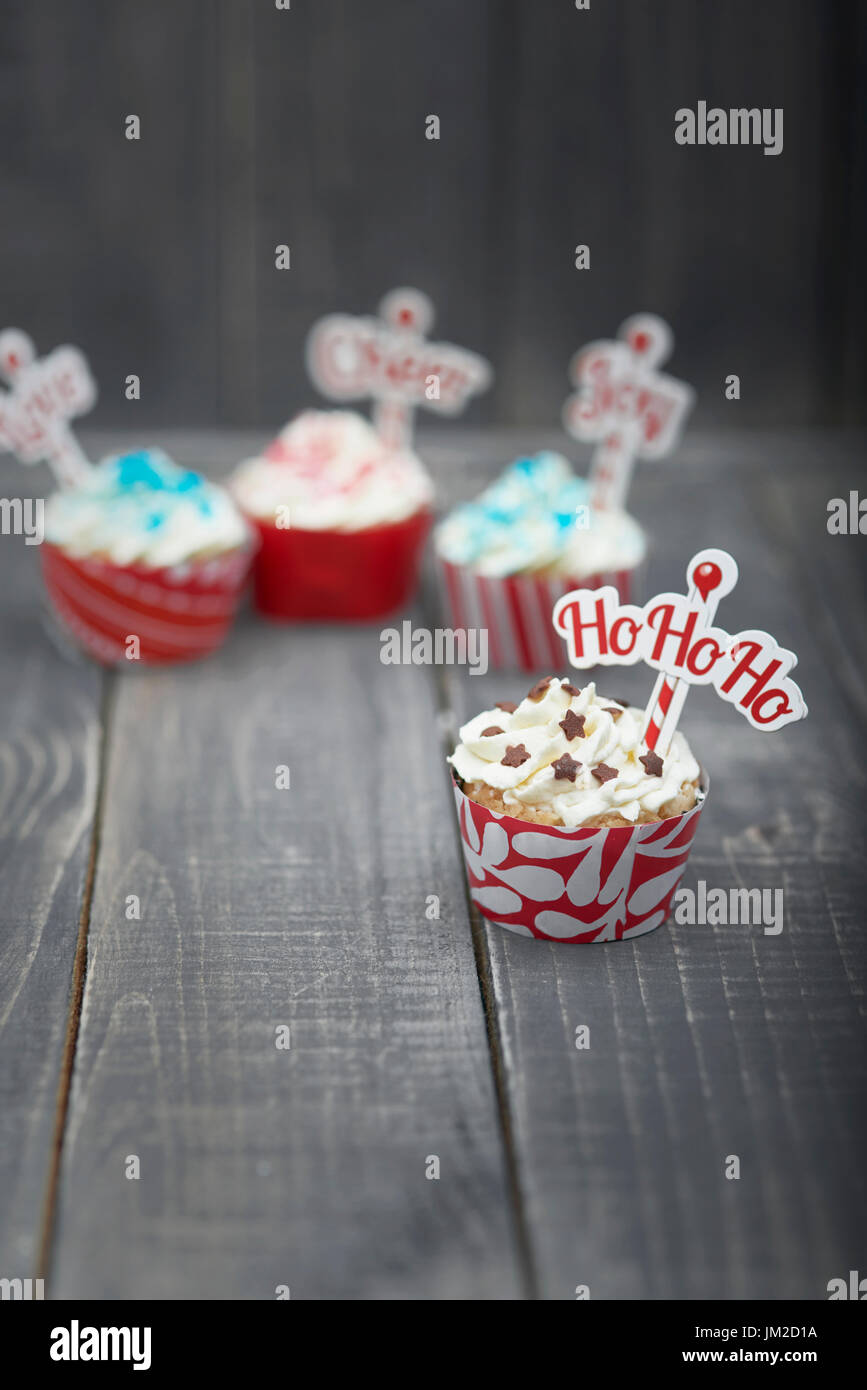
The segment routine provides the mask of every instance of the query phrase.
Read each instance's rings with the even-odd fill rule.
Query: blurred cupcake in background
[[[163,664],[193,660],[208,655],[222,643],[231,624],[249,571],[255,536],[227,491],[196,473],[180,467],[158,450],[143,450],[111,457],[88,469],[75,485],[51,494],[45,506],[45,539],[40,551],[47,593],[62,624],[85,651],[105,664]]]
[[[487,628],[489,640],[489,662],[494,668],[531,670],[562,660],[561,644],[551,626],[550,616],[555,600],[577,586],[588,588],[614,585],[623,601],[634,602],[638,588],[637,577],[647,552],[646,536],[636,521],[623,510],[601,510],[591,505],[589,483],[576,475],[567,459],[551,451],[514,461],[476,500],[458,506],[437,526],[434,540],[444,602],[452,628]]]
[[[265,616],[280,620],[364,620],[384,616],[408,601],[416,585],[423,546],[432,522],[433,485],[423,465],[411,450],[388,448],[372,425],[360,415],[348,410],[307,411],[297,416],[261,454],[239,465],[228,484],[235,500],[256,531],[260,542],[254,565],[254,592],[257,609]]]

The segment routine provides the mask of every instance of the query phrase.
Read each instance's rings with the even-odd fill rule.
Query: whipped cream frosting
[[[697,780],[700,770],[684,736],[677,731],[657,776],[639,760],[651,754],[641,736],[645,720],[644,711],[599,696],[592,681],[573,695],[566,680],[551,678],[518,704],[513,713],[497,708],[482,712],[460,729],[460,741],[449,761],[464,782],[480,782],[502,793],[504,804],[518,815],[524,806],[557,814],[570,829],[605,813],[618,813],[626,820],[635,823],[642,811],[654,814],[681,789],[683,783]],[[655,755],[649,756],[649,768],[656,767]]]
[[[388,450],[370,423],[353,411],[309,411],[296,417],[260,456],[240,464],[230,480],[231,491],[245,512],[260,519],[298,529],[354,531],[404,520],[431,504],[434,489],[424,466],[412,452]]]
[[[158,450],[144,450],[108,458],[94,467],[80,485],[51,494],[45,505],[45,538],[75,556],[102,556],[121,566],[136,563],[154,568],[174,566],[191,558],[212,556],[251,543],[251,532],[227,491],[194,472],[180,467]]]
[[[482,574],[493,576],[546,572],[581,579],[604,572],[635,567],[644,558],[646,543],[642,529],[623,511],[600,511],[590,506],[588,482],[576,475],[567,459],[553,452],[545,452],[515,461],[474,501],[457,507],[435,530],[435,544],[441,556],[452,563],[471,566]]]

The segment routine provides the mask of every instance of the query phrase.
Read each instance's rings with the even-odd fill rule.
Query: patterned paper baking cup
[[[707,794],[708,780],[702,772],[700,796],[694,809],[663,821],[630,827],[565,829],[538,824],[494,812],[470,799],[452,778],[471,898],[484,917],[492,924],[535,939],[577,944],[631,939],[651,932],[666,920],[683,873]]]
[[[42,570],[46,589],[57,616],[79,646],[102,664],[113,666],[152,665],[186,662],[205,657],[222,644],[234,617],[250,568],[252,549],[236,549],[206,560],[197,560],[169,568],[151,568],[140,565],[123,566],[92,557],[73,557],[48,541],[41,546]],[[137,663],[127,658],[129,636],[139,638]]]
[[[637,602],[643,564],[627,569],[601,573],[579,580],[564,576],[545,577],[523,576],[494,577],[483,575],[469,566],[452,564],[439,555],[436,559],[441,594],[449,626],[455,629],[488,629],[488,664],[490,669],[535,671],[541,668],[558,667],[563,663],[563,641],[554,630],[550,617],[556,600],[577,588],[599,588],[608,584],[617,589],[621,602]]]
[[[259,612],[270,618],[287,621],[319,620],[362,621],[383,617],[407,603],[416,588],[424,544],[432,522],[432,514],[427,508],[402,521],[351,532],[281,528],[251,516],[261,542],[254,564],[254,599]]]

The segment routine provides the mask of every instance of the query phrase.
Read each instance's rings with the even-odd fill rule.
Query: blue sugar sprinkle
[[[142,451],[119,456],[117,460],[117,474],[119,486],[124,489],[133,489],[139,487],[145,487],[151,490],[165,490],[166,485],[159,471],[155,468],[147,451]]]
[[[115,461],[115,483],[121,492],[140,493],[144,491],[177,495],[203,493],[206,486],[204,478],[192,470],[179,470],[167,459],[146,449],[118,456]],[[212,514],[212,505],[204,495],[199,498],[199,505],[205,515]],[[162,522],[149,521],[148,525],[156,525]]]

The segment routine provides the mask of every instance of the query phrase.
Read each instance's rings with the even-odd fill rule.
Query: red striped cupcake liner
[[[171,567],[151,568],[140,565],[121,566],[95,557],[73,557],[47,541],[41,547],[42,571],[47,593],[58,618],[79,646],[103,665],[116,666],[135,664],[128,656],[130,637],[138,637],[138,662],[149,665],[185,662],[205,657],[221,645],[231,625],[250,569],[251,550],[237,549],[215,557]]]
[[[521,576],[494,577],[483,575],[468,566],[456,565],[437,555],[437,565],[444,608],[454,629],[488,629],[488,664],[490,669],[534,671],[540,668],[561,668],[564,656],[563,641],[552,626],[552,610],[557,599],[577,588],[599,588],[609,584],[616,588],[622,602],[635,603],[640,583],[641,566],[593,575],[579,580],[564,576],[549,577]]]

